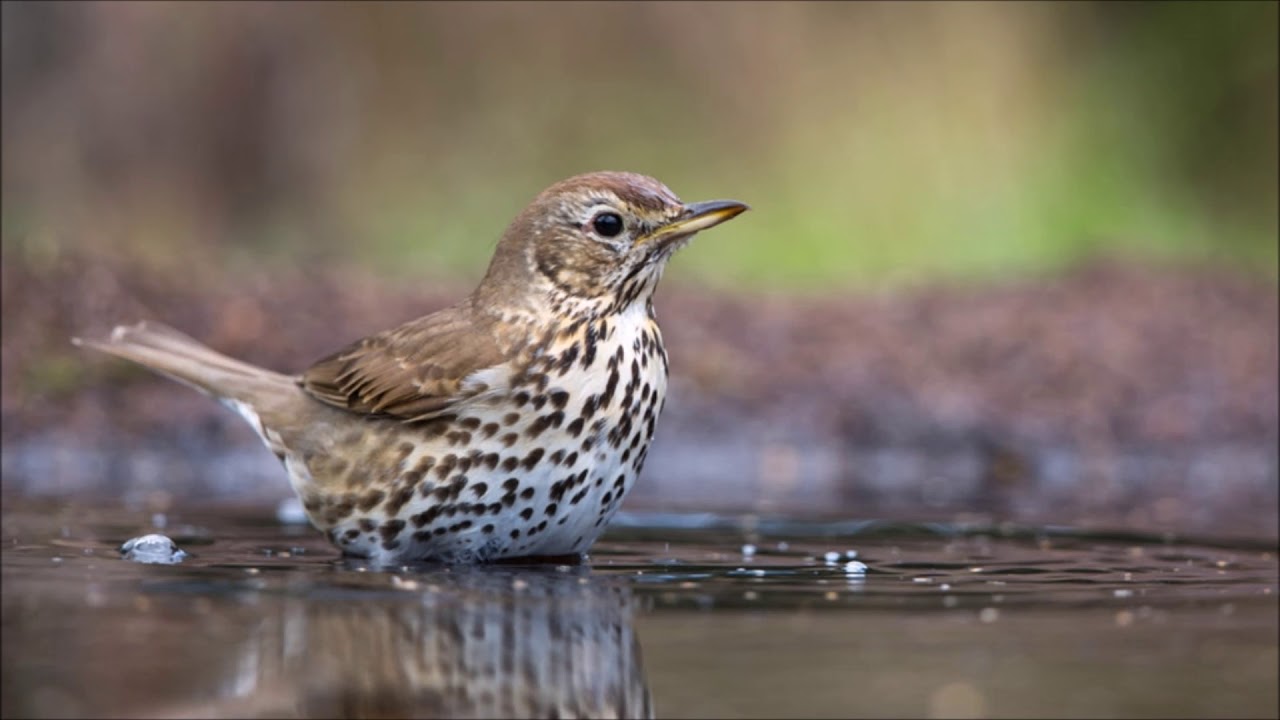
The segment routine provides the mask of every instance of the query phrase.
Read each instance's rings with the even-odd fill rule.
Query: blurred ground
[[[1227,269],[1094,263],[1063,275],[991,285],[939,285],[874,294],[730,294],[677,285],[660,289],[657,305],[673,364],[671,394],[646,474],[628,507],[930,518],[971,512],[987,518],[1274,537],[1277,532],[1277,297],[1274,283]],[[276,462],[238,418],[202,396],[133,366],[71,347],[70,335],[106,333],[108,320],[160,319],[232,355],[282,370],[297,370],[340,344],[447,304],[468,288],[389,284],[355,268],[305,268],[217,277],[140,274],[107,259],[67,256],[38,273],[4,262],[3,426],[5,491],[145,498],[154,493],[253,500],[286,497],[290,492]]]
[[[1280,95],[1279,4],[1225,1],[1164,3],[2,3],[2,332],[3,490],[156,499],[181,494],[260,501],[289,494],[277,464],[237,420],[200,396],[123,364],[76,352],[66,338],[143,318],[162,319],[228,353],[280,369],[296,369],[347,341],[439,307],[470,288],[507,221],[540,188],[576,172],[616,168],[655,175],[688,201],[730,196],[752,204],[752,213],[693,244],[674,261],[657,301],[673,362],[672,396],[634,506],[910,516],[976,513],[1009,519],[1277,536],[1277,280]]]

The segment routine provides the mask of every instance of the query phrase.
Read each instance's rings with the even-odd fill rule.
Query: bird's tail
[[[105,340],[72,339],[73,343],[131,360],[219,399],[239,401],[249,406],[258,406],[273,399],[282,399],[300,394],[294,378],[227,357],[172,328],[160,324],[143,322],[132,326],[117,326]]]

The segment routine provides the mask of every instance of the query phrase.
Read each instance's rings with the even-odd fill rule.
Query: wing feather
[[[493,322],[477,316],[468,304],[464,303],[360,340],[318,361],[300,376],[300,385],[317,400],[354,412],[396,418],[409,422],[427,420],[455,412],[480,394],[493,391],[493,387],[466,382],[474,373],[501,367],[506,360],[494,331]]]

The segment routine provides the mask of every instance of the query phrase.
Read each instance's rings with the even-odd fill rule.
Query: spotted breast
[[[624,313],[556,327],[528,349],[525,363],[498,382],[510,389],[500,397],[474,405],[459,417],[437,419],[417,426],[390,424],[350,431],[327,450],[295,455],[267,430],[267,443],[281,448],[287,468],[313,522],[347,553],[383,561],[427,557],[449,562],[471,562],[523,556],[559,556],[583,553],[601,533],[640,473],[664,403],[669,362],[650,305],[643,303]],[[344,462],[350,455],[368,459],[358,466]]]

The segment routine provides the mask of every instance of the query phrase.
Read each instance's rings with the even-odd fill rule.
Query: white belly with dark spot
[[[545,353],[546,364],[530,383],[513,385],[510,395],[467,407],[441,436],[424,441],[411,425],[370,434],[370,441],[392,449],[401,435],[413,446],[395,466],[379,473],[396,477],[394,482],[376,482],[377,469],[357,468],[356,480],[368,486],[331,494],[309,515],[343,551],[387,563],[424,558],[466,562],[535,555],[565,555],[586,552],[614,515],[641,470],[665,396],[667,381],[666,361],[657,328],[642,311],[608,318],[608,335],[592,342],[589,351],[582,336],[553,344]],[[309,466],[292,457],[285,459],[296,484],[336,484],[332,478],[321,480],[327,466],[312,459]],[[579,345],[570,364],[562,362],[573,344]]]

